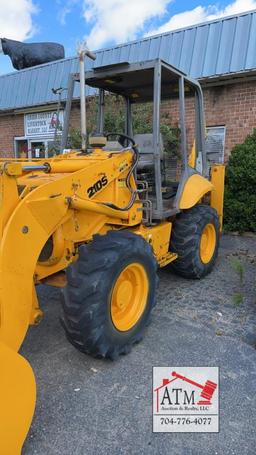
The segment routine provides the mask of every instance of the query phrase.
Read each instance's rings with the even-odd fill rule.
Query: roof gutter
[[[45,112],[55,110],[57,110],[58,106],[57,103],[53,102],[55,103],[46,103],[41,105],[22,108],[12,109],[1,109],[0,112],[0,116],[13,115],[27,114],[30,113]],[[61,103],[61,108],[64,109],[65,105],[65,101]]]
[[[256,79],[256,69],[252,69],[254,70],[231,73],[230,73],[214,76],[209,77],[199,78],[198,79],[200,83],[203,88],[214,86],[216,86],[232,84],[244,82],[252,81]]]

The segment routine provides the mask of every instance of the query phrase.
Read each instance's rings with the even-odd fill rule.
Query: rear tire
[[[170,268],[176,273],[184,277],[189,278],[199,279],[210,273],[216,261],[218,254],[220,226],[218,216],[216,210],[206,205],[200,204],[177,215],[173,225],[171,239],[170,251],[178,254],[178,258],[170,264]]]
[[[67,285],[63,292],[63,323],[68,340],[77,348],[96,357],[104,357],[115,359],[121,354],[129,353],[133,344],[141,340],[145,328],[149,319],[150,313],[154,304],[156,281],[156,273],[157,265],[152,252],[151,246],[141,237],[127,231],[110,231],[105,236],[95,235],[92,242],[79,248],[79,260],[67,269]]]

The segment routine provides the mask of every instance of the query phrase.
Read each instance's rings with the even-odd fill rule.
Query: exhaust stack
[[[82,151],[85,152],[86,148],[86,137],[87,133],[86,118],[86,105],[85,82],[85,58],[86,56],[93,60],[96,60],[96,55],[89,50],[87,47],[86,41],[78,44],[77,49],[77,53],[79,58],[80,66],[80,107],[81,125],[82,147]]]

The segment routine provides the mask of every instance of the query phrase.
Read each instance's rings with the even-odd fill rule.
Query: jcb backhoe
[[[0,455],[19,455],[33,416],[36,391],[33,372],[28,363],[18,352],[30,324],[38,324],[43,315],[36,295],[36,285],[40,283],[62,286],[62,322],[68,339],[77,349],[94,356],[113,359],[130,351],[133,344],[141,339],[155,300],[157,268],[166,266],[187,278],[202,278],[211,271],[216,260],[222,223],[224,176],[224,167],[220,165],[209,165],[205,148],[205,134],[202,93],[199,83],[161,60],[157,59],[133,64],[124,63],[105,67],[97,67],[85,73],[86,84],[99,90],[98,117],[96,132],[80,150],[67,151],[68,128],[74,84],[81,79],[79,74],[71,74],[70,79],[62,142],[63,153],[48,159],[21,160],[17,159],[1,159],[1,199],[0,300],[1,310],[0,333],[0,403]],[[179,173],[173,167],[173,160],[166,159],[160,132],[160,99],[179,99],[181,141],[180,148]],[[106,91],[124,97],[126,109],[125,131],[104,133],[104,95]],[[133,104],[153,101],[152,134],[133,135],[132,126]],[[195,96],[195,141],[189,158],[187,150],[185,111],[185,93]]]

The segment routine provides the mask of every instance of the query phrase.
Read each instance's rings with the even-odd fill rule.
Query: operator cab
[[[135,174],[137,185],[141,190],[140,197],[146,200],[153,219],[163,219],[173,215],[179,211],[179,199],[187,178],[194,173],[199,173],[206,176],[208,172],[206,160],[205,145],[205,135],[202,94],[200,84],[172,66],[161,60],[157,59],[143,62],[130,64],[126,62],[112,65],[97,67],[85,73],[86,85],[99,90],[97,124],[96,133],[89,140],[90,147],[99,147],[106,151],[117,152],[135,143],[139,153]],[[110,133],[106,135],[104,117],[105,98],[108,93],[121,96],[125,102],[125,124],[124,131]],[[161,102],[169,100],[171,108],[178,110],[179,121],[176,129],[180,131],[175,152],[171,150],[162,132],[161,117]],[[188,155],[185,100],[185,95],[194,97],[195,115],[195,149],[194,166],[188,166]],[[151,105],[152,131],[139,134],[133,127],[133,113],[137,106],[144,104]],[[79,74],[73,74],[73,80],[80,82]],[[64,141],[65,139],[65,126],[64,128]]]

